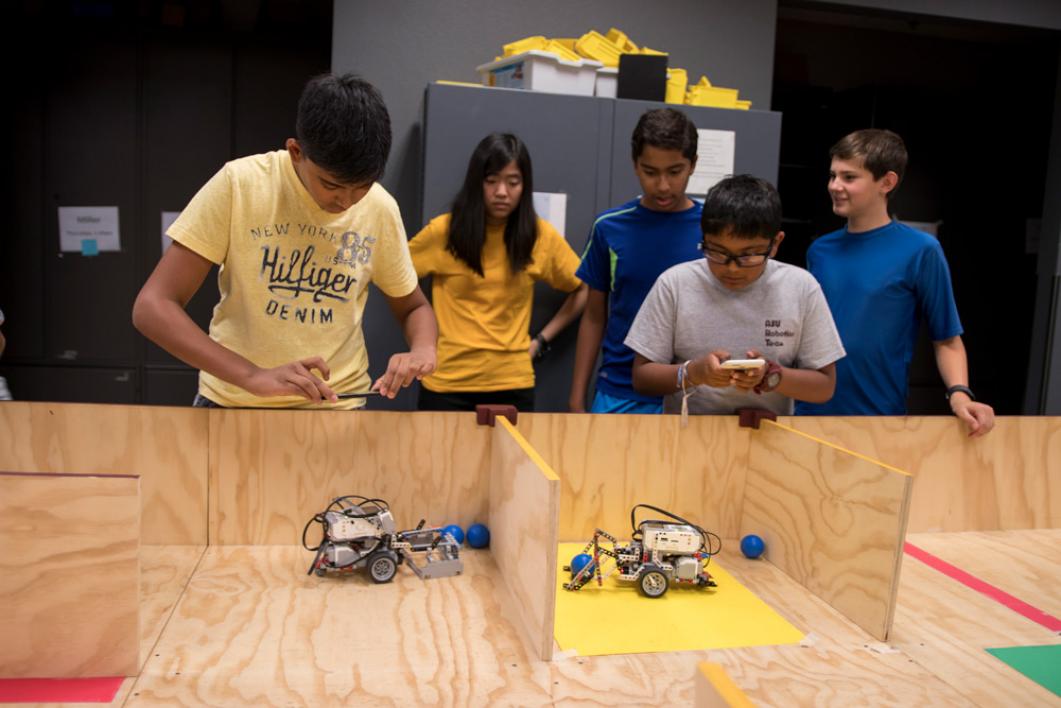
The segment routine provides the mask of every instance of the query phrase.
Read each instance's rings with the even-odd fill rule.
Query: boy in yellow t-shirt
[[[201,370],[196,405],[231,407],[307,407],[325,403],[337,409],[361,406],[364,399],[339,399],[336,394],[374,389],[391,399],[403,387],[435,370],[437,327],[432,309],[417,284],[397,204],[379,184],[391,145],[390,119],[378,90],[359,78],[349,74],[317,76],[308,83],[297,106],[296,138],[286,140],[286,149],[230,161],[198,192],[168,232],[173,242],[138,295],[133,311],[134,324],[146,336],[183,361]],[[372,384],[361,324],[370,281],[379,287],[404,330],[411,351],[392,355],[385,373]],[[183,309],[198,289],[214,263],[219,265],[220,298],[206,335]]]
[[[480,403],[507,403],[527,412],[533,410],[535,376],[532,361],[583,310],[587,291],[575,274],[580,260],[557,229],[536,216],[533,206],[533,182],[530,154],[516,135],[495,133],[484,138],[473,152],[462,188],[454,201],[452,212],[432,219],[409,243],[418,276],[432,276],[432,297],[440,329],[438,370],[423,380],[418,406],[423,410],[471,410]],[[570,294],[554,316],[532,340],[529,333],[534,284],[539,280]]]

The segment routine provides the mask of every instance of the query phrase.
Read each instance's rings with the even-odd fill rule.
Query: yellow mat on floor
[[[562,570],[585,546],[580,543],[559,544],[555,637],[562,650],[574,649],[581,655],[600,655],[714,649],[796,643],[802,640],[803,634],[712,560],[708,568],[718,588],[672,587],[660,598],[649,598],[642,596],[634,583],[609,578],[599,587],[593,579],[578,591],[563,590],[562,584],[569,581],[570,573]]]

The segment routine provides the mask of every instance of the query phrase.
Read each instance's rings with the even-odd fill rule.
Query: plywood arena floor
[[[1059,698],[988,654],[984,648],[1059,643],[1058,635],[906,555],[892,635],[887,643],[877,642],[767,562],[744,560],[730,540],[719,559],[726,569],[809,636],[799,645],[660,654],[558,658],[549,664],[534,660],[507,616],[510,599],[490,554],[484,551],[465,551],[465,575],[423,583],[405,568],[391,585],[375,586],[361,576],[325,579],[305,575],[311,555],[295,546],[146,546],[142,548],[142,669],[139,677],[126,679],[113,705],[264,706],[391,705],[691,705],[696,664],[704,659],[719,663],[754,703],[766,706],[939,705],[972,706],[1061,706]],[[1061,617],[1061,530],[910,534],[912,543],[1051,614]]]

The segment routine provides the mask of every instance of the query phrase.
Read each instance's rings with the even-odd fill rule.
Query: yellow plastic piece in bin
[[[739,99],[739,93],[738,89],[713,86],[706,76],[701,76],[698,82],[688,88],[685,98],[685,104],[720,108],[743,109],[750,109],[750,102]]]
[[[563,42],[541,36],[531,36],[503,45],[503,56],[494,58],[496,61],[506,57],[515,56],[530,51],[544,51],[555,55],[559,58],[571,61],[579,61],[582,57],[571,47],[566,46]]]
[[[583,57],[599,61],[608,67],[617,68],[621,50],[604,36],[592,29],[576,41],[576,50]]]
[[[690,87],[686,95],[686,103],[692,105],[725,108],[737,108],[738,94],[738,89],[709,86],[697,86]]]
[[[555,38],[550,41],[553,41],[559,43],[568,49],[577,56],[579,56],[577,52],[576,47],[577,38]]]
[[[735,108],[742,110],[748,110],[751,108],[752,102],[751,100],[739,99],[736,102]]]
[[[667,80],[665,102],[675,104],[681,104],[685,103],[685,99],[688,81],[686,69],[678,68],[668,68],[667,73]]]
[[[483,84],[456,80],[435,80],[436,84],[444,85],[461,86],[470,87],[483,88]]]
[[[615,28],[611,28],[606,35],[606,39],[616,46],[622,53],[639,53],[639,49],[637,45],[632,42],[624,32]]]
[[[511,56],[532,50],[544,50],[549,40],[544,36],[531,36],[503,45],[503,57]]]
[[[648,55],[667,56],[669,53],[657,50],[646,47],[642,47],[639,53],[643,55]]]
[[[562,43],[556,40],[549,40],[541,51],[549,52],[557,55],[559,58],[571,61],[579,61],[583,58],[577,52],[569,48]]]

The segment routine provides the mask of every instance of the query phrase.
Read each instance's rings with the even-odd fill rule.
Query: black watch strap
[[[959,392],[966,394],[972,401],[976,401],[976,398],[972,390],[968,387],[964,385],[955,385],[950,387],[946,390],[945,397],[948,401],[953,394]]]
[[[540,331],[533,339],[538,342],[539,346],[536,358],[543,358],[546,353],[550,350],[550,343]]]

